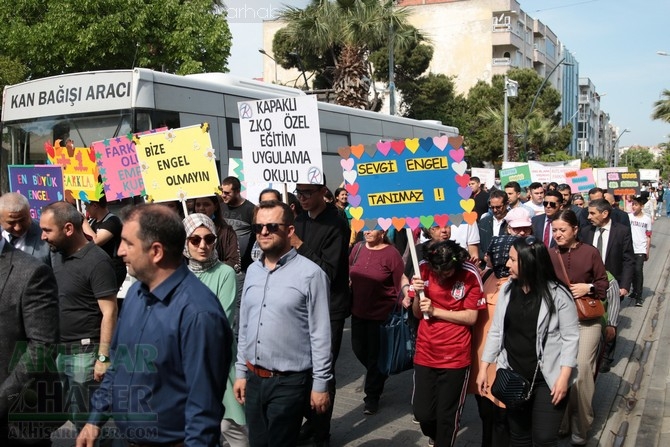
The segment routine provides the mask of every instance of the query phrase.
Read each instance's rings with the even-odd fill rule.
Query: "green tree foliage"
[[[390,0],[314,0],[304,9],[288,6],[280,12],[280,19],[286,22],[286,26],[281,29],[281,35],[273,40],[273,51],[284,68],[300,68],[299,61],[294,54],[299,54],[306,70],[317,65],[321,67],[317,79],[321,82],[331,79],[337,103],[356,108],[370,109],[376,106],[377,98],[369,102],[369,94],[372,78],[368,59],[370,52],[388,44],[391,37],[396,48],[404,49],[421,38],[420,33],[408,23],[408,10],[404,8],[395,8]],[[392,25],[393,33],[389,33]]]
[[[19,83],[25,80],[28,70],[26,66],[21,63],[21,62],[2,55],[0,55],[0,91],[3,91],[5,86]]]
[[[570,142],[572,134],[572,126],[560,127],[561,115],[555,110],[560,106],[561,100],[559,92],[550,85],[545,84],[538,96],[532,111],[529,113],[534,98],[543,80],[533,69],[512,69],[507,74],[508,78],[517,81],[519,85],[518,96],[508,98],[508,152],[510,161],[525,160],[527,155],[524,150],[524,141],[527,151],[532,151],[541,159],[543,154],[563,152]],[[465,123],[460,129],[465,139],[472,165],[477,166],[489,161],[498,166],[502,162],[504,126],[504,75],[494,75],[491,84],[481,81],[471,88],[467,96]]]
[[[663,98],[658,100],[654,104],[654,109],[651,117],[655,120],[661,120],[666,122],[670,122],[670,89],[665,89],[662,93]]]
[[[647,147],[633,146],[627,150],[627,151],[620,155],[619,164],[627,166],[631,172],[640,169],[654,169],[658,168],[658,164],[656,161],[654,156]]]
[[[0,17],[5,25],[0,30],[0,53],[26,67],[26,76],[31,79],[65,73],[93,70],[143,67],[180,74],[214,71],[226,71],[226,61],[230,54],[231,38],[221,0],[201,0],[3,0],[0,4]]]
[[[402,103],[403,115],[412,118],[422,120],[438,120],[447,125],[459,127],[465,124],[464,115],[466,108],[466,99],[461,95],[456,95],[453,79],[442,74],[429,74],[412,82],[404,82],[402,92],[403,96]]]

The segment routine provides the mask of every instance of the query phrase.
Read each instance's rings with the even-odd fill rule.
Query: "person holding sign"
[[[448,240],[429,245],[424,262],[420,264],[420,276],[414,276],[412,284],[418,297],[413,300],[412,310],[419,323],[414,360],[415,384],[413,400],[413,411],[423,433],[435,441],[435,445],[443,447],[453,446],[458,430],[459,418],[466,394],[467,380],[471,362],[471,328],[476,322],[479,310],[487,308],[482,283],[477,267],[467,261],[469,254],[455,242]]]

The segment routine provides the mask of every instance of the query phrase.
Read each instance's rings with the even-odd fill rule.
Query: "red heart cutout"
[[[441,214],[443,215],[435,215],[434,218],[435,223],[440,227],[445,227],[449,221],[449,216],[445,214]]]
[[[468,186],[470,180],[470,176],[467,174],[463,174],[465,175],[458,175],[455,177],[456,181],[459,186],[464,187]]]
[[[391,146],[394,151],[398,154],[401,154],[405,147],[405,141],[403,140],[396,140],[391,142]]]
[[[347,184],[345,185],[345,189],[349,194],[353,195],[357,195],[359,190],[359,184],[357,183],[353,183],[355,184]]]

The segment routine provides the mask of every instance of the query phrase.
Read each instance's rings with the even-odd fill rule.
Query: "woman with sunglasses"
[[[428,246],[424,261],[420,265],[420,277],[415,275],[412,282],[416,296],[411,307],[419,323],[414,361],[415,387],[412,401],[415,419],[419,421],[423,434],[434,440],[435,445],[441,447],[453,446],[456,438],[461,411],[464,403],[471,360],[471,328],[476,322],[479,310],[487,307],[483,295],[483,285],[476,266],[468,261],[469,253],[453,241],[447,240]]]
[[[576,372],[579,332],[576,308],[568,290],[557,277],[547,249],[540,239],[530,236],[516,239],[512,244],[507,265],[511,279],[499,295],[493,319],[482,356],[477,381],[479,393],[484,397],[490,393],[488,369],[492,363],[497,362],[498,369],[507,368],[523,375],[533,387],[530,399],[517,407],[507,409],[511,446],[558,446],[558,432],[567,404],[566,398]]]
[[[210,218],[214,223],[216,228],[217,244],[216,249],[220,260],[233,268],[235,272],[239,272],[241,268],[239,244],[236,233],[232,226],[228,224],[221,214],[219,198],[215,195],[212,196],[195,198],[195,212],[204,214]]]
[[[586,296],[592,296],[605,301],[609,283],[606,270],[599,252],[594,246],[578,241],[579,223],[576,214],[570,209],[560,210],[552,222],[552,231],[557,247],[551,250],[550,254],[554,269],[563,282],[568,283],[572,298],[580,298]],[[594,417],[592,402],[595,389],[594,377],[596,370],[598,348],[602,334],[602,325],[601,318],[579,321],[579,348],[577,360],[578,368],[577,380],[573,387],[569,400],[568,413],[572,436],[571,441],[573,445],[585,445]]]
[[[349,274],[352,293],[352,316],[351,325],[352,349],[358,360],[366,369],[364,388],[364,414],[369,415],[378,412],[379,402],[387,376],[380,372],[377,363],[380,349],[379,340],[379,330],[398,302],[401,279],[403,275],[403,262],[399,251],[389,242],[385,231],[376,229],[364,231],[365,242],[358,242],[353,248],[349,257]]]
[[[183,221],[187,236],[184,251],[184,255],[188,263],[188,267],[218,298],[229,321],[234,321],[236,309],[235,303],[236,283],[236,276],[233,268],[219,260],[216,249],[216,227],[212,220],[204,214],[195,213],[186,217]],[[246,421],[243,408],[234,397],[233,387],[236,376],[234,360],[231,364],[223,401],[225,412],[224,418],[221,424],[222,436],[231,447],[248,447],[249,444],[245,428]],[[233,339],[232,344],[232,358],[236,359],[237,347]]]

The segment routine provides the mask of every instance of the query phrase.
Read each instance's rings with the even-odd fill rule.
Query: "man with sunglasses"
[[[295,193],[304,212],[295,218],[295,231],[291,237],[291,245],[301,254],[321,267],[330,281],[330,325],[331,331],[333,379],[329,383],[330,400],[334,402],[336,386],[334,376],[334,370],[341,343],[345,320],[350,314],[350,305],[348,279],[349,272],[348,259],[349,240],[351,231],[346,220],[341,217],[336,207],[332,204],[328,204],[324,199],[327,189],[325,184],[297,184]],[[300,441],[314,442],[317,446],[328,445],[332,412],[332,405],[326,413],[321,414],[311,411],[306,415],[308,420],[301,431]]]
[[[507,225],[505,218],[508,211],[508,196],[506,191],[496,190],[491,191],[489,198],[489,205],[491,212],[482,217],[479,223],[480,244],[479,247],[479,258],[484,260],[484,256],[493,237],[507,234]]]
[[[533,234],[543,242],[548,248],[557,246],[552,236],[551,222],[556,214],[561,210],[564,205],[563,196],[558,190],[550,190],[546,192],[543,202],[545,213],[541,215],[534,216],[531,221]]]
[[[234,390],[236,398],[245,408],[251,446],[294,446],[297,442],[306,404],[318,414],[325,414],[331,406],[328,384],[332,377],[329,302],[329,285],[326,273],[316,264],[300,254],[290,244],[295,231],[293,211],[286,204],[276,201],[265,201],[260,204],[252,227],[263,255],[249,267],[245,281],[240,316],[240,328]]]

